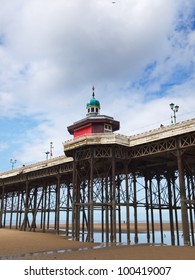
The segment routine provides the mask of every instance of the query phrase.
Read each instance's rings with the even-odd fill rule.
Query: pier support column
[[[59,236],[60,230],[60,174],[58,174],[57,177],[56,193],[56,224],[55,222],[56,226],[56,234],[58,234]]]
[[[78,175],[77,164],[74,160],[73,165],[73,188],[72,209],[72,236],[73,240],[75,240],[79,241],[80,220],[79,206],[78,205],[80,196],[79,195],[79,191],[80,186],[78,178]]]
[[[11,202],[10,215],[10,220],[9,226],[10,230],[12,227],[13,213],[14,203],[14,199],[15,193],[14,191],[12,192],[11,193],[11,199],[10,197]]]
[[[152,238],[152,243],[155,243],[155,239],[154,224],[154,214],[153,207],[154,209],[153,204],[153,196],[152,181],[152,176],[150,176],[149,181],[149,197],[150,195],[149,199],[151,216],[151,222]]]
[[[190,245],[190,241],[189,226],[187,209],[186,198],[185,182],[184,175],[184,170],[183,166],[181,150],[178,147],[177,154],[177,160],[179,175],[180,194],[181,209],[182,225],[184,241],[184,245]]]
[[[147,242],[150,243],[150,233],[149,218],[149,210],[148,195],[148,179],[149,178],[145,177],[145,200],[146,216],[146,220],[147,236]]]
[[[138,243],[138,225],[137,210],[137,195],[136,182],[137,184],[136,175],[134,171],[133,176],[133,186],[134,198],[133,202],[134,210],[134,229],[135,233],[134,242],[137,243]]]
[[[164,242],[163,226],[162,210],[161,199],[161,182],[162,176],[159,174],[158,173],[156,177],[157,183],[158,195],[159,215],[160,228],[161,240],[161,244],[165,243]]]
[[[43,206],[42,210],[43,216],[42,227],[42,231],[45,232],[46,224],[46,215],[47,199],[47,187],[46,183],[44,183],[42,189],[43,187],[42,192]]]
[[[112,242],[116,243],[116,182],[115,180],[116,176],[116,172],[115,155],[115,151],[113,147],[112,151],[113,155],[112,153],[112,182],[111,186],[112,188],[111,192],[112,194],[111,198],[112,196],[112,202],[111,200],[112,206],[112,224],[113,228],[112,235]]]
[[[174,203],[173,199],[174,199],[171,186],[172,186],[171,184],[171,174],[169,173],[167,174],[166,175],[167,184],[168,190],[168,196],[169,212],[169,219],[170,225],[171,241],[171,245],[175,245],[175,241],[174,228],[173,209],[173,205]],[[173,177],[174,175],[174,174],[172,175]]]
[[[89,242],[94,242],[94,235],[93,216],[94,215],[93,210],[93,191],[94,175],[94,160],[92,155],[93,153],[92,149],[91,151],[90,166],[90,172],[89,189],[89,219],[88,223],[89,229],[88,235],[89,233]]]
[[[131,240],[130,239],[130,212],[129,208],[130,210],[129,195],[129,189],[128,172],[128,163],[126,160],[125,165],[125,184],[126,200],[126,222],[127,238],[127,244],[130,244]]]
[[[70,219],[69,215],[70,211],[70,207],[71,193],[70,195],[71,190],[70,183],[68,183],[67,188],[67,199],[66,214],[66,236],[70,235],[69,234],[69,228],[70,224],[69,217]]]
[[[18,223],[19,213],[20,209],[19,211],[20,207],[19,209],[20,205],[20,198],[21,192],[20,189],[17,193],[17,203],[16,218],[16,223],[15,221],[16,226],[15,226],[17,230],[18,227]]]
[[[23,224],[21,230],[23,229],[25,232],[27,227],[28,222],[28,218],[29,206],[29,183],[27,179],[26,184],[26,189],[25,193],[26,195],[25,202],[25,206],[24,219]]]
[[[3,222],[2,224],[3,217],[4,203],[4,185],[2,188],[1,198],[1,202],[0,215],[0,228],[4,227],[3,226]]]

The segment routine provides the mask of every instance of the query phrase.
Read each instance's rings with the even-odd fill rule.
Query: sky
[[[157,128],[161,125],[170,125],[172,112],[169,105],[171,102],[180,107],[176,115],[178,122],[190,119],[195,117],[195,4],[194,0],[55,0],[0,0],[0,155],[0,173],[12,169],[10,159],[17,160],[14,168],[29,164],[46,159],[46,153],[50,148],[50,142],[53,142],[53,157],[63,155],[63,142],[72,138],[66,127],[86,116],[86,104],[91,98],[93,85],[95,88],[95,95],[101,105],[101,114],[111,116],[120,122],[120,134],[131,135]]]

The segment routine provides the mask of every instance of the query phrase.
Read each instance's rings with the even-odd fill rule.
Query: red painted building
[[[120,129],[120,122],[115,120],[111,117],[104,115],[100,115],[100,103],[95,97],[94,90],[94,86],[93,88],[92,99],[87,103],[86,107],[87,111],[86,118],[80,120],[67,127],[69,133],[73,135],[74,137],[75,138],[86,135],[89,135],[93,133],[111,133]]]

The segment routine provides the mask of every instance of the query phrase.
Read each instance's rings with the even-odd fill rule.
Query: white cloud
[[[193,1],[171,0],[124,0],[118,1],[114,4],[108,0],[16,0],[0,0],[0,97],[1,107],[0,116],[9,117],[24,117],[37,122],[36,126],[25,128],[23,132],[19,133],[14,154],[21,162],[35,161],[42,157],[41,152],[47,149],[49,142],[53,140],[56,154],[63,153],[62,142],[69,137],[66,127],[73,122],[85,116],[85,104],[90,99],[92,84],[96,86],[96,95],[102,106],[101,113],[110,115],[121,121],[121,132],[127,134],[135,131],[157,126],[163,121],[169,124],[170,114],[169,102],[176,102],[180,107],[178,114],[178,119],[186,118],[194,115],[187,112],[193,112],[195,75],[194,46],[195,31],[188,26],[192,19]]]

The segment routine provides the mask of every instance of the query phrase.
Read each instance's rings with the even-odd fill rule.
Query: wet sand
[[[21,231],[12,229],[0,229],[0,259],[10,259],[25,260],[32,259],[36,260],[40,259],[45,260],[97,260],[162,260],[195,260],[195,247],[189,246],[157,246],[145,244],[133,245],[110,245],[106,247],[99,243],[91,243],[68,240],[67,237],[56,235],[54,231],[46,233],[38,232]],[[145,231],[145,224],[139,224],[139,231]],[[96,230],[100,230],[100,226],[96,226]],[[160,225],[157,224],[155,226],[157,230]],[[167,229],[170,227],[167,223]],[[163,230],[166,230],[165,225]]]

